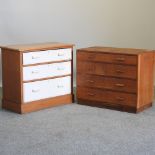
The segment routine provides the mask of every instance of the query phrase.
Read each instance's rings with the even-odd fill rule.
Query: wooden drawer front
[[[35,82],[25,83],[23,85],[23,98],[24,102],[29,102],[33,101],[47,98],[54,97],[62,95],[69,94],[71,93],[71,78],[70,76],[66,76],[68,77],[59,78],[48,80],[39,81]]]
[[[77,72],[80,73],[92,74],[96,75],[109,76],[125,78],[136,79],[137,77],[137,68],[136,66],[120,65],[113,64],[101,63],[90,62],[78,61],[77,66]]]
[[[56,63],[43,65],[33,66],[23,67],[23,80],[25,81],[38,79],[50,77],[59,76],[70,74],[71,74],[71,62],[69,61],[67,62]]]
[[[101,88],[111,90],[127,92],[133,93],[137,93],[137,84],[136,80],[132,80],[124,79],[115,78],[100,76],[90,75],[86,75],[78,74],[77,77],[77,85],[79,86],[83,86],[97,88]]]
[[[33,52],[23,53],[23,65],[26,65],[40,63],[49,62],[56,61],[67,60],[71,60],[71,53],[72,49],[70,48],[66,48],[68,49],[63,49],[49,50],[43,51]]]
[[[77,97],[78,99],[82,99],[96,101],[118,104],[123,105],[135,106],[136,104],[137,96],[134,94],[125,93],[119,92],[110,91],[106,91],[90,88],[78,87],[77,92]]]
[[[81,52],[77,52],[77,59],[80,60],[90,61],[103,62],[112,63],[121,64],[136,65],[137,63],[137,56],[129,55],[117,54],[113,54],[97,53]]]

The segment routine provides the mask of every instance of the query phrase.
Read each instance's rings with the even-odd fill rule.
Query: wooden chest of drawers
[[[134,113],[141,111],[146,108],[151,106],[153,101],[153,82],[154,60],[154,55],[153,51],[144,50],[136,49],[110,48],[106,47],[91,47],[77,50],[77,99],[79,104],[83,104],[93,106],[104,107],[121,110],[121,111],[136,112]]]
[[[22,45],[18,45],[2,47],[2,65],[3,91],[2,108],[8,109],[18,113],[25,113],[38,110],[49,107],[59,105],[65,104],[73,102],[73,59],[73,45],[69,44],[57,43],[46,43],[44,44]]]

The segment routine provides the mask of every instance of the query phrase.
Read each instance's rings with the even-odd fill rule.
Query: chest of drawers
[[[134,112],[135,113],[141,111],[146,108],[151,106],[153,101],[153,82],[154,60],[154,52],[152,51],[136,49],[130,49],[102,47],[91,47],[77,50],[77,99],[79,104],[81,104],[100,107],[104,107],[121,110],[122,111]]]
[[[11,46],[1,47],[2,51],[2,79],[3,89],[2,108],[10,110],[19,113],[25,113],[42,109],[58,105],[67,104],[73,102],[73,44],[53,43],[45,43],[43,44],[19,45],[15,45]]]

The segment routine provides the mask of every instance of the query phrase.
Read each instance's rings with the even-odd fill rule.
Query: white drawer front
[[[23,80],[25,81],[37,79],[49,77],[60,76],[64,75],[71,74],[71,62],[69,61],[67,62],[56,63],[43,65],[33,66],[23,67]]]
[[[48,55],[48,51],[39,51],[37,52],[33,52],[23,53],[23,65],[33,64],[38,63],[48,62],[48,58],[49,60]]]
[[[49,67],[49,75],[53,74],[51,75],[53,76],[59,76],[64,75],[71,74],[71,63],[69,60],[68,62],[56,63],[50,64]]]
[[[58,78],[50,80],[49,85],[49,92],[51,96],[53,94],[51,93],[54,88],[54,96],[58,96],[68,94],[72,93],[71,92],[71,78],[70,76],[66,76],[68,77]]]
[[[48,84],[48,80],[44,80],[46,81],[41,81],[26,83],[23,84],[23,94],[24,92],[23,96],[24,102],[28,102],[38,100],[43,99],[48,97],[48,90],[47,88]]]
[[[64,49],[48,50],[44,51],[32,52],[23,53],[23,65],[33,64],[40,63],[49,62],[56,61],[67,60],[71,60],[71,56],[72,58],[71,53],[72,49],[70,48],[66,48],[68,49]]]
[[[69,76],[65,77],[53,79],[40,81],[35,82],[25,83],[23,85],[23,92],[24,102],[29,102],[42,99],[53,97],[69,94],[71,93],[71,77]]]

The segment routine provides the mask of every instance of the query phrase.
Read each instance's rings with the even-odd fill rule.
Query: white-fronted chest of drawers
[[[1,47],[2,51],[2,58],[3,86],[3,90],[2,107],[9,110],[20,113],[24,113],[34,111],[53,106],[65,104],[72,103],[73,99],[73,44],[53,43],[45,43],[43,44],[17,45]]]

